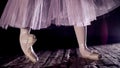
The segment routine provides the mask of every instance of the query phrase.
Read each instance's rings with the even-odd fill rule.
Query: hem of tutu
[[[97,14],[96,17],[100,17],[111,12],[116,9],[120,7],[120,5],[117,5],[115,6],[110,9],[107,9],[109,10],[103,13]]]
[[[27,27],[16,26],[10,25],[3,25],[1,26],[0,24],[0,27],[6,30],[10,27],[14,28],[21,29],[27,28],[33,30],[38,30],[47,28],[51,26],[52,24],[49,25],[49,26],[40,27],[40,28]],[[60,25],[56,24],[53,24],[54,25],[58,27],[63,26],[74,26],[81,27],[90,26],[92,24],[90,23],[88,24],[82,25],[78,25],[68,24],[70,25],[66,24],[58,24]]]

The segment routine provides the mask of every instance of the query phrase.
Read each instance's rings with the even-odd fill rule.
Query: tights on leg
[[[34,35],[32,33],[31,35],[29,29],[20,29],[20,44],[23,51],[26,57],[30,59],[28,60],[30,60],[34,63],[38,61],[38,58],[34,51],[32,47],[33,45],[36,41],[36,39]]]
[[[88,49],[86,44],[87,32],[87,27],[82,27],[74,26],[74,28],[76,35],[79,47],[79,51],[80,51],[82,57],[85,58],[91,59],[94,60],[98,60],[100,58],[97,56],[100,56],[96,53],[91,53]]]
[[[74,26],[74,28],[76,35],[78,43],[80,48],[85,49],[87,48],[86,44],[87,32],[87,27],[80,27]]]
[[[24,29],[20,29],[20,34],[29,34],[30,33],[29,29],[25,28]]]

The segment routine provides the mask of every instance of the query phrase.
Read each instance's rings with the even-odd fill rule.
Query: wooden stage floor
[[[98,61],[93,61],[81,58],[80,59],[80,55],[78,51],[78,48],[74,49],[65,49],[51,50],[53,51],[49,50],[45,51],[42,50],[39,52],[37,54],[40,60],[36,63],[35,64],[31,63],[28,59],[25,58],[25,56],[21,56],[15,57],[16,58],[2,65],[2,67],[9,68],[120,68],[120,43],[116,44],[102,45],[96,46],[92,46],[88,48],[96,50],[102,55],[102,59]]]

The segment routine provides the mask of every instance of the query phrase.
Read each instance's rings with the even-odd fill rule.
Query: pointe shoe
[[[85,51],[80,51],[82,58],[93,60],[95,60],[96,61],[101,59],[102,57],[100,54],[94,51],[90,51],[84,50]]]
[[[38,58],[33,49],[32,46],[36,41],[38,39],[35,39],[35,36],[31,34],[25,35],[27,34],[21,34],[20,37],[20,42],[22,50],[27,58],[34,63],[38,61]]]

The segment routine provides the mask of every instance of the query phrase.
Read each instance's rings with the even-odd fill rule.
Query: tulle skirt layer
[[[58,26],[62,25],[67,26],[85,26],[90,25],[91,21],[96,20],[96,17],[99,16],[100,16],[113,10],[119,6],[120,4],[120,0],[8,0],[7,4],[2,15],[0,19],[0,26],[4,28],[7,28],[9,26],[19,28],[30,28],[34,30],[37,30],[42,28],[46,28],[52,24],[58,25]]]

